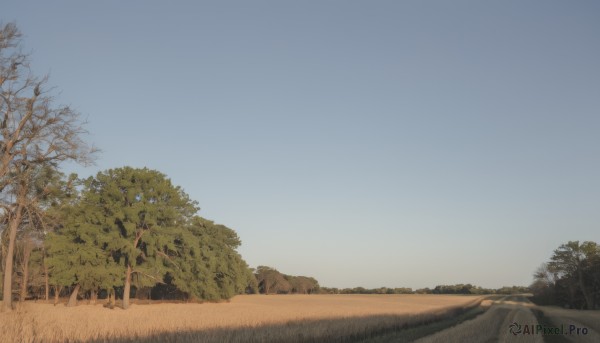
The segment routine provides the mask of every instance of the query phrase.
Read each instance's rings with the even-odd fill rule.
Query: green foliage
[[[175,238],[191,215],[197,211],[196,203],[190,200],[180,187],[174,187],[165,175],[153,170],[125,167],[98,173],[96,177],[86,180],[82,200],[83,206],[92,209],[84,214],[84,219],[87,224],[93,227],[96,232],[102,232],[102,241],[98,242],[102,250],[108,252],[115,262],[124,269],[131,268],[136,283],[139,287],[152,286],[158,282],[162,282],[163,276],[175,266],[171,260],[176,253]],[[124,271],[123,277],[127,277]]]
[[[73,208],[65,209],[64,221],[65,225],[59,228],[54,232],[49,234],[45,241],[46,250],[48,255],[47,263],[50,271],[50,283],[57,286],[70,286],[79,284],[84,291],[102,289],[108,289],[122,284],[123,268],[116,264],[109,251],[103,249],[107,243],[108,236],[97,226],[85,221],[89,214],[84,206],[77,206]]]
[[[555,250],[549,262],[542,265],[534,274],[534,281],[531,287],[534,293],[534,301],[541,304],[551,304],[583,309],[597,309],[600,305],[600,245],[594,242],[588,241],[581,243],[577,241],[570,241]]]
[[[226,299],[236,294],[244,293],[250,288],[256,288],[255,281],[251,271],[245,262],[236,250],[241,243],[240,239],[234,231],[222,225],[218,225],[211,221],[195,216],[186,228],[180,232],[176,242],[179,247],[179,254],[175,261],[179,266],[172,271],[172,283],[181,290],[196,298],[213,300]]]
[[[53,203],[48,212],[52,214],[56,225],[54,232],[48,234],[44,242],[49,272],[50,283],[55,286],[72,286],[79,283],[83,291],[94,290],[101,288],[110,288],[120,284],[119,277],[122,273],[122,269],[117,266],[108,252],[103,248],[109,238],[97,223],[103,223],[103,219],[99,213],[96,205],[81,200],[77,187],[81,185],[81,181],[77,179],[76,175],[71,175],[67,181],[63,182],[65,190],[57,202]]]
[[[241,242],[234,230],[194,215],[198,210],[197,206],[180,187],[173,186],[165,175],[153,170],[126,167],[98,173],[96,177],[90,177],[81,183],[81,193],[77,192],[76,186],[71,186],[71,196],[53,210],[61,224],[46,239],[47,262],[50,267],[50,280],[53,285],[62,286],[80,285],[83,291],[109,290],[126,285],[127,267],[132,270],[131,283],[135,288],[154,287],[159,291],[176,292],[186,299],[192,298],[212,300],[227,299],[234,295],[258,288],[252,272],[236,250]],[[77,179],[72,177],[69,183],[77,185]]]

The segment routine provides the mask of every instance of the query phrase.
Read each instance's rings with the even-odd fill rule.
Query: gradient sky
[[[35,74],[50,73],[50,84],[57,86],[59,102],[70,104],[89,120],[90,141],[103,150],[94,167],[64,166],[84,177],[106,169],[127,165],[159,169],[201,204],[201,215],[235,229],[244,243],[239,250],[250,266],[270,265],[287,274],[315,276],[324,287],[432,287],[438,284],[471,283],[487,287],[530,284],[534,270],[551,256],[553,249],[570,240],[600,240],[600,1],[224,1],[202,2],[98,1],[4,1],[0,8],[0,21],[16,23],[24,34],[25,51],[31,51]]]

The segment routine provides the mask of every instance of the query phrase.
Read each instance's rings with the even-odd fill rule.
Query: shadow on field
[[[132,342],[145,342],[149,343],[168,342],[283,342],[354,342],[368,341],[373,338],[396,333],[408,329],[422,327],[451,318],[458,317],[479,308],[479,302],[466,307],[458,307],[446,309],[438,312],[418,315],[381,315],[310,320],[291,321],[286,323],[252,327],[243,327],[227,329],[223,328],[202,330],[190,330],[174,332],[150,332],[144,336],[122,337],[108,337],[92,340],[87,342],[115,342],[119,343]]]

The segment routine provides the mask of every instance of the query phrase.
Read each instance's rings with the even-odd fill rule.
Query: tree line
[[[317,280],[313,277],[301,276],[295,276],[283,274],[278,271],[274,268],[265,266],[257,266],[255,273],[257,284],[257,291],[263,294],[288,294],[292,293],[303,294],[309,294],[320,293],[321,289]]]
[[[44,220],[39,222],[22,221],[17,229],[18,236],[13,285],[20,289],[20,299],[24,300],[43,281],[44,297],[48,298],[50,291],[57,299],[66,289],[70,294],[69,305],[75,305],[79,295],[83,294],[94,302],[100,293],[113,304],[116,296],[122,299],[122,308],[128,308],[131,294],[142,299],[221,300],[257,288],[255,278],[251,270],[236,250],[241,243],[234,230],[196,215],[199,208],[180,187],[174,186],[164,174],[154,170],[123,167],[101,172],[82,181],[73,176],[64,179],[56,170],[49,169],[39,173],[35,181],[55,190],[49,202],[40,203],[37,210]],[[30,284],[37,279],[38,284]]]
[[[600,309],[600,245],[591,241],[570,241],[565,244],[560,245],[553,253],[549,261],[542,264],[534,274],[534,281],[530,288],[534,294],[533,301],[539,304],[548,305],[555,305],[577,309]]]
[[[455,285],[439,285],[433,288],[422,288],[414,290],[406,287],[396,288],[381,287],[377,288],[369,289],[363,287],[347,288],[333,288],[321,287],[321,293],[330,294],[466,294],[504,294],[508,295],[513,294],[517,294],[530,293],[530,288],[522,286],[506,286],[496,289],[484,288],[468,284],[457,284]]]

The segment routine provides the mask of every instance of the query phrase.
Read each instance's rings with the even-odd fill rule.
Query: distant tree
[[[265,266],[258,266],[255,273],[258,284],[258,287],[261,293],[267,294],[288,293],[292,290],[292,286],[282,273],[273,268]]]
[[[412,288],[394,288],[394,294],[411,294],[413,293]]]
[[[388,293],[388,289],[387,287],[381,287],[379,288],[373,289],[372,292],[374,294],[389,294],[393,294],[393,289],[389,289],[391,291]]]
[[[301,276],[286,276],[285,277],[291,285],[293,293],[306,294],[318,293],[320,287],[317,280],[311,277]]]
[[[455,285],[439,285],[435,287],[432,291],[433,294],[477,294],[477,288],[470,284],[457,284]]]
[[[528,293],[531,291],[529,287],[517,286],[504,286],[494,291],[494,293],[499,294],[507,294],[505,295],[520,294]],[[483,289],[479,289],[478,287],[477,293],[474,294],[482,294],[487,290]],[[489,292],[486,293],[489,294]]]
[[[38,79],[33,76],[29,67],[29,55],[22,53],[20,32],[14,24],[10,23],[3,26],[0,30],[0,202],[4,217],[2,230],[9,231],[5,238],[8,240],[4,258],[3,311],[9,311],[12,307],[12,282],[14,255],[18,229],[26,223],[38,221],[43,218],[39,207],[41,198],[49,196],[44,187],[40,188],[32,184],[40,181],[39,174],[40,170],[56,168],[60,162],[70,160],[87,163],[92,150],[79,138],[85,132],[82,128],[78,113],[66,106],[55,106],[51,97],[45,87],[47,78]]]
[[[341,290],[341,293],[344,294],[370,294],[374,293],[374,290],[369,290],[363,287],[359,287],[361,286],[353,288],[348,288]]]
[[[340,290],[338,288],[332,287],[320,287],[319,289],[319,293],[322,294],[340,294]]]

